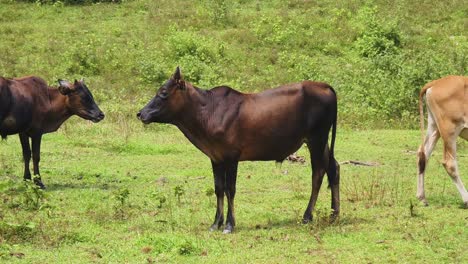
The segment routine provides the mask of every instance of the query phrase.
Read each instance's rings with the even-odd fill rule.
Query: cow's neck
[[[71,112],[68,108],[66,103],[67,97],[61,94],[57,89],[49,88],[48,91],[49,101],[49,105],[44,124],[45,133],[56,131],[68,118],[72,116]]]
[[[214,110],[214,104],[212,98],[211,92],[197,88],[187,84],[188,97],[190,101],[185,109],[182,110],[183,114],[180,115],[174,123],[193,144],[212,159],[214,159],[209,151],[211,143],[208,128],[209,119]]]

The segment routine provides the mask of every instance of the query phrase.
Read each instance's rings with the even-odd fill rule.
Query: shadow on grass
[[[277,220],[273,220],[266,224],[252,224],[244,226],[236,226],[236,231],[241,231],[266,230],[282,228],[289,228],[293,229],[306,227],[307,228],[321,230],[335,227],[340,226],[354,226],[364,224],[371,224],[375,222],[374,220],[350,215],[345,215],[333,221],[332,221],[327,217],[316,217],[309,223],[304,224],[301,219],[295,219],[293,218]]]
[[[332,226],[353,226],[361,224],[372,224],[376,221],[374,219],[366,218],[350,215],[343,215],[345,216],[340,216],[340,218],[335,221],[335,222],[330,225]]]
[[[46,191],[56,191],[72,189],[81,189],[79,190],[88,189],[95,189],[108,190],[117,188],[113,185],[111,185],[106,183],[98,184],[78,183],[53,183],[49,184],[46,184]]]
[[[453,195],[447,193],[443,194],[434,193],[434,194],[427,195],[428,206],[426,207],[441,208],[452,208],[467,209],[464,204],[460,195],[457,193]],[[420,203],[421,207],[423,207],[422,203]]]
[[[118,143],[102,144],[99,148],[107,152],[123,154],[130,155],[149,155],[162,154],[160,155],[174,154],[174,155],[183,153],[185,150],[180,148],[179,146],[167,145],[156,145],[141,143],[130,142],[128,143]]]

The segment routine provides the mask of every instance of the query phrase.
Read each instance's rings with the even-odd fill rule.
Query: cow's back
[[[328,107],[332,107],[336,106],[336,96],[330,86],[324,83],[308,81],[304,81],[299,83],[294,83],[267,90],[257,94],[252,94],[247,102],[249,108],[246,115],[251,121],[253,126],[259,128],[263,126],[263,121],[276,127],[284,127],[286,123],[291,126],[291,130],[298,131],[304,131],[310,129],[313,125],[312,123],[329,111]]]
[[[47,103],[49,99],[47,94],[48,90],[48,86],[44,80],[38,77],[32,76],[9,79],[2,78],[2,100],[8,101],[7,103],[8,107],[1,107],[3,114],[0,124],[0,132],[3,136],[26,131],[32,127],[34,122],[41,123],[45,112],[48,106]],[[7,99],[3,99],[3,93],[6,94]]]
[[[330,86],[326,84],[307,81],[290,84],[267,90],[257,94],[246,95],[242,107],[240,108],[239,119],[240,123],[238,133],[241,137],[240,142],[244,149],[241,154],[241,160],[270,160],[272,159],[281,160],[285,158],[300,147],[310,132],[315,129],[324,119],[330,116],[328,123],[332,123],[334,116],[329,115],[332,111],[336,111],[336,97]],[[329,127],[324,127],[324,129],[329,129]]]
[[[468,124],[467,116],[468,114],[468,78],[461,76],[448,76],[428,83],[422,90],[426,90],[426,98],[428,106],[436,118],[442,118],[446,120],[450,120],[456,123],[463,123]]]
[[[49,93],[49,88],[46,82],[41,78],[34,76],[26,76],[28,77],[17,78],[13,79],[14,87],[10,88],[16,100],[14,101],[20,104],[22,99],[26,104],[31,104],[32,109],[34,110],[34,114],[38,114],[42,115],[46,111],[47,111],[50,104]]]

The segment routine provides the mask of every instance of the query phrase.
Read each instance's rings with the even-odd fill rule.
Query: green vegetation
[[[464,1],[302,1],[207,0],[191,1],[142,0],[126,1],[22,1],[0,0],[0,75],[13,77],[34,74],[42,77],[52,84],[59,78],[85,78],[107,118],[99,124],[92,124],[73,116],[57,133],[44,136],[41,162],[42,176],[48,188],[44,191],[22,180],[21,148],[17,135],[0,142],[0,263],[142,263],[146,262],[195,263],[466,263],[468,259],[466,243],[468,225],[459,194],[439,162],[441,153],[439,145],[430,161],[425,186],[430,207],[423,207],[416,199],[416,151],[421,133],[415,130],[358,130],[369,126],[381,128],[417,128],[417,94],[424,82],[449,74],[466,74],[468,41],[465,32],[468,9]],[[307,79],[329,82],[338,91],[340,110],[336,155],[339,161],[356,160],[377,162],[379,166],[367,167],[343,164],[341,187],[342,214],[338,222],[329,224],[330,193],[324,182],[312,223],[304,226],[300,221],[310,194],[310,165],[284,162],[279,169],[271,162],[245,162],[240,164],[236,202],[237,230],[231,235],[207,231],[214,218],[216,206],[210,161],[186,140],[175,127],[164,125],[142,125],[134,116],[173,71],[178,64],[187,79],[204,88],[225,84],[246,92],[255,92],[284,83]],[[460,175],[468,175],[467,155],[459,155]],[[467,142],[459,142],[459,153],[466,153]],[[304,146],[298,154],[310,159]]]
[[[114,118],[134,112],[174,70],[175,66],[180,65],[187,79],[201,87],[208,88],[225,84],[246,92],[259,91],[285,83],[308,79],[328,82],[337,89],[340,99],[340,123],[357,128],[362,126],[411,128],[416,126],[418,92],[425,82],[450,74],[465,75],[468,67],[466,25],[468,7],[463,0],[433,2],[401,0],[392,2],[375,0],[349,1],[330,1],[276,0],[272,1],[238,0],[161,1],[141,0],[81,5],[75,4],[107,1],[29,1],[49,4],[35,4],[2,0],[0,15],[2,41],[0,43],[0,72],[3,76],[40,75],[52,83],[58,78],[85,77],[109,115]]]
[[[464,263],[468,258],[466,247],[467,222],[460,196],[441,165],[441,147],[437,148],[429,166],[426,186],[430,207],[424,207],[416,199],[416,165],[414,151],[419,143],[419,132],[407,130],[379,130],[363,132],[339,129],[336,153],[339,161],[356,160],[380,163],[373,168],[346,164],[341,165],[342,216],[337,223],[329,224],[330,191],[326,187],[326,181],[322,187],[313,223],[306,225],[300,224],[310,193],[310,165],[284,162],[280,169],[272,162],[242,162],[239,168],[238,193],[236,200],[237,230],[231,235],[207,231],[214,218],[216,204],[209,160],[189,143],[176,128],[157,125],[143,126],[135,120],[129,123],[130,136],[124,137],[112,122],[104,120],[101,124],[89,124],[74,117],[63,129],[56,133],[45,136],[43,144],[42,171],[47,190],[38,192],[22,181],[21,151],[17,137],[10,137],[0,145],[0,261],[19,263],[68,263],[72,262],[127,263],[159,262],[182,263],[324,263],[328,262],[349,263]],[[468,175],[467,157],[463,154],[459,159],[462,175]],[[307,150],[304,146],[298,153],[308,159]],[[466,153],[467,143],[461,143],[459,152]]]

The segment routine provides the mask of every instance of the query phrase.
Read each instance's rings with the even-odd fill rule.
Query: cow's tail
[[[421,140],[421,145],[418,151],[418,162],[419,172],[421,173],[425,170],[426,164],[426,159],[424,149],[425,134],[424,131],[425,130],[424,125],[424,118],[423,99],[428,89],[432,87],[432,82],[431,82],[427,84],[421,89],[419,96],[419,110],[420,120]]]
[[[8,82],[9,81],[5,79],[0,77],[0,124],[1,124],[6,116],[10,109],[11,103],[11,92],[9,88]],[[0,130],[0,135],[2,139],[6,139],[7,136],[4,132],[3,134]]]
[[[331,140],[329,152],[329,158],[327,174],[329,183],[329,186],[339,184],[339,166],[335,159],[334,154],[335,143],[337,127],[337,111],[338,113],[337,96],[335,91],[331,86],[330,88],[333,93],[334,93],[335,97],[334,113],[332,127]]]
[[[330,158],[333,157],[334,157],[334,151],[336,135],[337,125],[337,113],[338,109],[337,108],[337,104],[335,100],[335,108],[333,120],[332,127],[332,136],[330,146]]]

